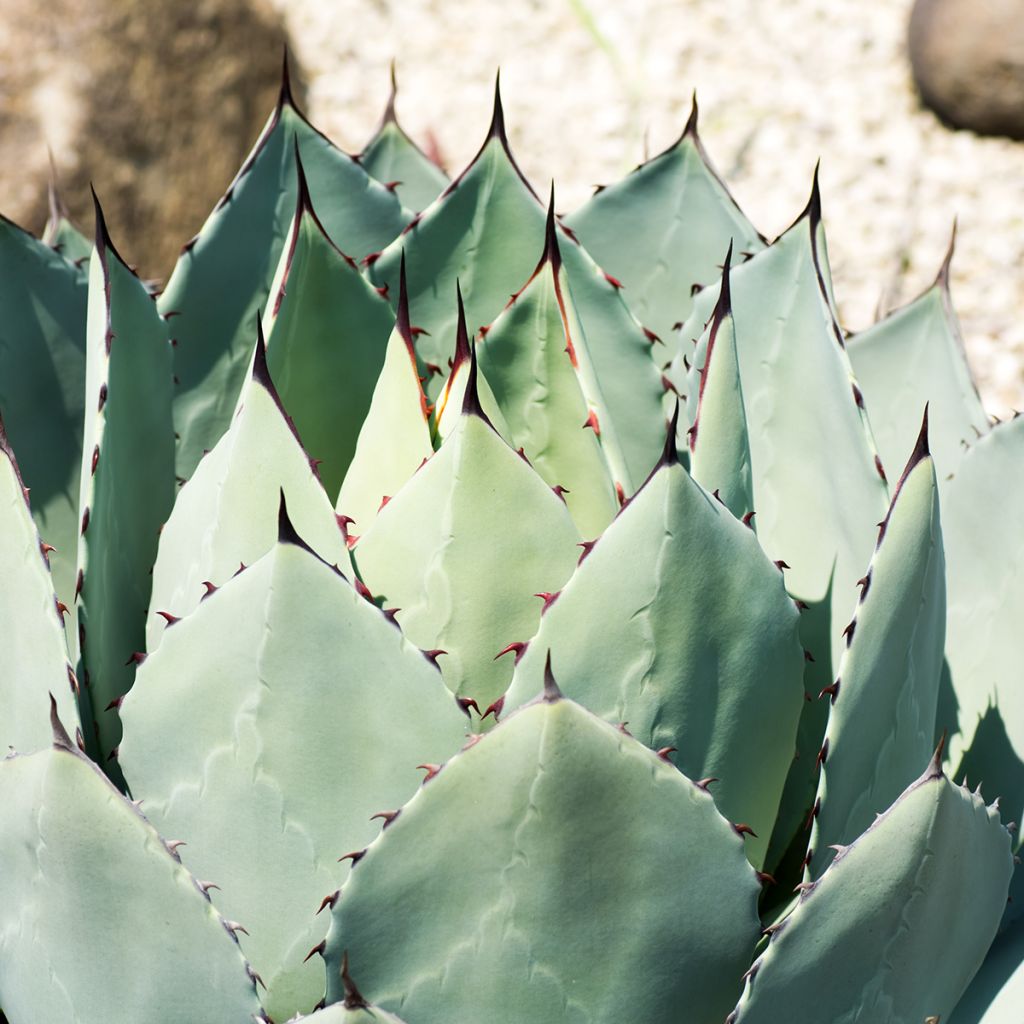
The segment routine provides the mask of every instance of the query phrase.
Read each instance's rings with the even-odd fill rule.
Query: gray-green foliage
[[[513,159],[500,101],[479,155],[449,183],[388,114],[359,158],[338,150],[295,109],[285,80],[280,101],[250,157],[162,291],[135,278],[100,225],[93,254],[55,195],[43,243],[0,221],[0,747],[19,751],[0,761],[0,1020],[16,1024],[270,1024],[661,1021],[821,1024],[1018,1024],[1024,875],[1010,873],[1019,841],[963,779],[1018,818],[1024,810],[1024,711],[1019,694],[1024,584],[1020,489],[1024,419],[990,427],[963,359],[944,268],[935,287],[849,343],[838,324],[817,190],[795,225],[769,246],[736,208],[690,121],[679,142],[563,219],[541,202]],[[880,468],[904,465],[927,402],[930,422],[892,495]],[[949,752],[914,782],[943,729]]]

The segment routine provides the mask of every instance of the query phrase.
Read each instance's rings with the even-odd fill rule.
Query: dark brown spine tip
[[[406,344],[411,353],[414,347],[414,338],[411,327],[408,292],[405,253],[403,248],[400,262],[399,285],[399,294],[396,312],[396,324],[395,328]]]
[[[298,109],[293,96],[291,81],[289,53],[287,45],[285,43],[283,50],[281,80],[277,108],[279,112],[283,107],[288,106],[296,110]]]
[[[127,266],[114,245],[111,239],[100,202],[94,187],[90,182],[90,189],[94,205],[95,223],[95,246],[102,260],[107,252],[111,252],[118,261]]]
[[[306,543],[298,534],[292,522],[288,513],[285,494],[283,488],[280,491],[278,523],[278,542],[282,544],[291,544],[308,551],[309,547]]]
[[[942,761],[947,740],[948,732],[944,729],[941,737],[924,775],[924,780],[932,780],[945,777],[942,767]]]
[[[369,1004],[361,994],[358,989],[350,974],[348,953],[346,949],[342,954],[341,971],[341,977],[344,993],[344,1008],[349,1009],[363,1009],[368,1008]]]
[[[316,217],[312,202],[307,179],[301,157],[298,136],[296,135],[293,141],[297,183],[297,196],[296,219],[301,219],[302,213],[308,213]]]
[[[731,264],[733,256],[733,241],[730,237],[729,247],[722,268],[721,284],[718,298],[713,314],[717,322],[721,322],[725,317],[731,315],[732,310],[731,301]]]
[[[544,702],[549,703],[553,703],[562,699],[563,695],[557,683],[553,674],[551,662],[552,661],[550,648],[546,656],[544,671],[543,698]]]
[[[677,395],[674,402],[673,412],[667,426],[665,445],[658,463],[659,467],[679,464],[679,458],[677,442],[680,411],[680,401]]]
[[[457,278],[456,283],[457,311],[458,310],[455,348],[451,371],[452,376],[458,368],[466,362],[471,361],[471,354],[463,299],[459,280]]]
[[[252,375],[254,379],[266,388],[271,393],[276,396],[277,392],[270,374],[267,361],[265,337],[262,325],[262,317],[261,312],[257,310],[256,321],[257,337],[254,355]]]
[[[500,87],[500,69],[496,74],[492,118],[487,135],[487,139],[498,139],[504,146],[508,145]]]
[[[698,123],[699,113],[696,88],[692,93],[691,109],[683,131],[683,138],[696,138],[698,134]]]
[[[472,344],[470,351],[469,369],[461,414],[477,416],[489,425],[493,427],[480,402],[478,386],[478,364],[476,346]]]
[[[56,701],[51,691],[49,695],[50,701],[50,719],[52,734],[52,741],[55,748],[76,752],[77,750],[59,717]]]
[[[388,124],[398,124],[396,112],[397,87],[396,62],[393,57],[390,62],[389,74],[390,82],[390,90],[381,123],[381,128]]]
[[[552,180],[545,230],[545,247],[540,266],[546,263],[550,264],[555,275],[560,271],[562,264],[561,254],[558,242],[555,209],[555,192],[554,183]]]

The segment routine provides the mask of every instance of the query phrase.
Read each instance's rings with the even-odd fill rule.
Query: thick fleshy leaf
[[[648,747],[675,749],[674,762],[692,779],[712,778],[716,806],[731,820],[749,825],[756,834],[747,840],[747,855],[757,868],[762,863],[791,759],[803,700],[803,656],[798,633],[798,612],[785,590],[780,571],[762,554],[755,535],[695,483],[669,451],[663,462],[596,543],[583,556],[577,571],[542,618],[539,630],[521,657],[504,706],[513,709],[542,691],[545,660],[549,654],[563,691],[611,723],[627,722],[629,732]]]
[[[439,394],[450,359],[454,360],[456,309],[449,300],[459,282],[462,288],[470,332],[494,320],[535,268],[537,256],[545,247],[545,209],[513,158],[508,144],[500,98],[496,93],[494,116],[485,144],[465,171],[371,264],[371,276],[395,294],[403,253],[407,258],[410,304],[414,321],[429,333],[417,339],[417,351],[428,377],[427,386],[431,399]],[[657,459],[663,438],[661,377],[650,355],[651,341],[622,300],[618,282],[608,278],[567,230],[559,226],[561,253],[579,320],[608,406],[618,426],[619,438],[630,477],[639,483]]]
[[[268,987],[263,1003],[274,1020],[310,1011],[323,994],[323,965],[303,958],[326,933],[327,921],[315,912],[323,897],[337,889],[348,873],[336,858],[366,845],[379,830],[370,816],[401,806],[418,786],[417,763],[443,760],[463,743],[468,723],[433,664],[339,573],[304,546],[282,509],[280,540],[273,551],[208,598],[193,614],[170,628],[157,651],[142,664],[135,686],[124,702],[123,765],[134,796],[143,799],[147,815],[162,832],[188,841],[181,855],[192,872],[220,886],[213,899],[221,911],[247,928],[241,947]]]
[[[292,101],[286,77],[280,100],[249,158],[197,236],[187,244],[158,303],[164,316],[173,316],[174,362],[178,383],[175,400],[175,428],[179,436],[177,474],[188,479],[205,450],[211,449],[229,426],[251,354],[251,325],[260,310],[266,307],[275,270],[287,240],[298,191],[294,153],[299,146],[312,195],[326,232],[339,248],[356,259],[377,250],[399,233],[407,218],[395,194],[370,177],[354,158],[336,148],[305,119]]]
[[[78,725],[77,695],[78,683],[68,657],[62,608],[58,603],[42,543],[31,512],[17,464],[0,419],[0,581],[0,649],[3,653],[3,668],[0,672],[0,751],[11,749],[24,753],[48,747],[52,732],[48,717],[49,693],[55,696],[61,717],[74,727]]]
[[[394,67],[392,63],[391,76],[391,91],[382,121],[374,135],[358,157],[360,164],[376,179],[394,189],[403,205],[410,210],[419,212],[433,202],[450,181],[443,170],[420,149],[399,124],[395,109],[397,89]]]
[[[370,1005],[349,1007],[344,1003],[336,1003],[316,1011],[312,1014],[294,1019],[296,1024],[404,1024],[399,1018],[375,1006]]]
[[[461,697],[475,700],[482,712],[506,690],[513,670],[508,659],[494,660],[505,645],[535,633],[544,604],[572,575],[580,538],[565,505],[530,466],[498,436],[488,422],[475,411],[466,411],[445,443],[384,508],[356,546],[354,558],[363,579],[373,593],[382,596],[386,606],[398,606],[397,618],[409,639],[424,649],[443,649],[440,665],[448,687]],[[466,397],[466,409],[476,409],[473,383]]]
[[[721,817],[708,794],[647,748],[549,689],[548,698],[521,711],[453,759],[413,799],[359,862],[335,907],[326,950],[329,999],[341,997],[337,966],[345,949],[365,997],[420,1024],[493,1019],[515,1024],[683,1020],[720,1021],[734,998],[758,930],[755,906],[759,886],[735,829]]]
[[[1024,999],[1024,925],[1018,925],[1013,931],[997,938],[950,1019],[950,1024],[1018,1024]]]
[[[401,279],[397,320],[386,346],[383,366],[374,388],[369,410],[359,432],[354,454],[343,481],[337,501],[337,512],[353,520],[357,533],[367,529],[386,500],[396,493],[433,452],[429,411],[419,376],[412,329],[409,319],[404,273]]]
[[[268,370],[259,328],[252,375],[242,396],[241,407],[229,431],[201,462],[193,476],[182,488],[160,537],[159,551],[153,571],[153,588],[146,633],[146,650],[153,651],[159,645],[168,619],[162,612],[178,618],[189,614],[206,595],[210,586],[217,587],[229,580],[242,564],[250,565],[273,547],[277,534],[280,493],[284,491],[296,527],[323,559],[351,571],[345,539],[329,501],[282,406]]]
[[[393,317],[389,303],[359,271],[355,263],[334,245],[314,211],[301,161],[297,163],[299,196],[288,247],[283,253],[271,291],[271,302],[264,320],[268,363],[285,408],[290,411],[307,451],[319,462],[319,474],[330,501],[335,501],[355,448],[383,362]]]
[[[616,493],[632,493],[633,488],[619,444],[615,419],[609,411],[573,301],[561,258],[552,204],[549,210],[545,251],[533,275],[488,328],[478,348],[479,366],[508,427],[511,446],[520,448],[549,486],[563,488],[569,511],[584,537],[597,537],[620,508]]]
[[[1024,781],[1018,768],[1024,759],[1024,700],[1020,684],[1020,630],[1024,615],[1024,532],[1021,528],[1021,508],[1024,503],[1024,416],[995,427],[965,454],[943,492],[943,535],[946,549],[948,606],[946,636],[946,648],[959,720],[938,722],[955,730],[951,740],[951,764],[959,764],[991,711],[998,712],[1010,749],[997,772],[983,777],[987,793],[998,795],[1012,820],[1020,821],[1024,810]],[[988,773],[998,766],[995,755],[985,760]]]
[[[795,224],[765,251],[732,270],[730,280],[736,347],[747,425],[758,536],[769,557],[787,562],[786,581],[789,592],[809,607],[801,620],[801,636],[810,656],[804,682],[810,697],[832,682],[844,645],[842,633],[849,617],[849,596],[869,561],[877,525],[887,510],[887,492],[834,310],[816,177],[809,205]],[[783,799],[774,847],[781,853],[800,829],[813,802],[816,785],[816,757],[823,735],[828,708],[824,701],[808,701],[798,735],[798,753]],[[706,358],[706,346],[697,346],[688,376],[682,352],[674,361],[669,375],[687,392],[691,423],[699,400],[698,376]],[[683,333],[685,339],[699,336],[717,298],[717,287],[702,291]],[[779,862],[774,853],[769,859],[770,870]]]
[[[143,649],[159,533],[174,503],[174,447],[171,406],[171,352],[163,322],[148,291],[113,249],[97,202],[97,242],[90,268],[87,344],[86,410],[79,505],[81,512],[78,588],[78,632],[83,681],[96,719],[96,755],[103,763],[114,754],[120,735],[118,716],[104,710],[129,690],[135,674],[131,653]],[[86,736],[87,749],[93,751],[93,736]]]
[[[254,981],[234,939],[232,925],[219,916],[200,887],[153,828],[72,745],[65,732],[50,750],[0,761],[0,802],[4,821],[0,833],[0,1001],[8,1018],[19,1024],[66,1022],[117,1024],[178,1024],[249,1024],[259,1012]]]
[[[690,451],[690,473],[708,492],[716,493],[737,518],[742,518],[754,509],[753,484],[750,460],[750,448],[739,368],[729,286],[731,248],[725,262],[718,300],[706,332],[704,365],[699,375],[698,392],[693,424],[687,435]],[[755,520],[748,519],[749,525],[756,530]]]
[[[681,137],[665,151],[643,164],[618,183],[599,189],[587,203],[565,220],[599,264],[625,284],[631,309],[643,324],[665,339],[671,339],[673,326],[687,318],[693,305],[692,292],[719,279],[721,257],[731,243],[738,253],[758,253],[765,242],[740,209],[711,164],[697,132],[697,100]]]
[[[922,408],[928,403],[932,413],[931,445],[941,485],[947,474],[954,472],[966,446],[990,428],[970,371],[949,290],[949,269],[954,249],[952,243],[934,284],[913,301],[847,341],[850,360],[864,393],[878,450],[885,465],[898,465],[912,444]]]
[[[822,768],[810,846],[814,855],[809,868],[817,878],[832,860],[832,846],[852,843],[911,782],[933,743],[937,703],[943,664],[946,613],[945,570],[935,467],[928,449],[928,422],[927,418],[881,528],[877,548],[861,584],[861,596],[847,631],[847,646],[840,663],[837,679],[828,689],[832,706],[822,747]]]
[[[0,358],[0,410],[27,485],[31,490],[33,515],[43,539],[54,548],[49,559],[58,596],[70,609],[73,605],[77,567],[78,497],[84,413],[87,275],[13,223],[0,216]],[[76,644],[72,620],[68,641]]]
[[[998,811],[943,777],[936,761],[855,843],[842,849],[821,879],[805,888],[794,911],[774,930],[769,946],[750,969],[744,995],[729,1021],[733,1024],[786,1021],[795,1024],[838,1024],[854,1020],[915,1024],[946,1020],[981,963],[996,932],[1005,901],[1012,864],[1008,832],[1000,825]]]

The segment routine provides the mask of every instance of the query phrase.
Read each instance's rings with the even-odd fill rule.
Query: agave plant
[[[817,188],[793,226],[770,244],[748,222],[713,169],[697,133],[697,104],[678,142],[562,219],[515,165],[497,92],[490,131],[469,167],[449,182],[397,125],[393,92],[380,130],[358,158],[338,150],[295,108],[285,75],[279,102],[251,155],[158,294],[138,279],[113,246],[98,202],[92,248],[56,204],[43,240],[0,221],[0,638],[0,743],[13,752],[0,763],[0,1006],[10,1024],[188,1022],[541,1022],[1010,1024],[1024,987],[1024,929],[1013,871],[1024,785],[1019,623],[1024,615],[1020,500],[1024,420],[993,423],[973,387],[948,294],[949,254],[932,289],[852,339],[838,327]]]

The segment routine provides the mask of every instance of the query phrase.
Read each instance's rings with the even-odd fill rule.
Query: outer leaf
[[[1024,999],[1024,926],[1018,925],[1012,932],[997,938],[953,1014],[949,1024],[1016,1024],[1020,1017],[1020,1008]]]
[[[930,1019],[945,1021],[983,959],[999,924],[1012,865],[1008,837],[996,810],[944,778],[936,761],[855,843],[841,851],[820,880],[804,890],[796,908],[774,932],[768,948],[750,970],[744,997],[729,1020],[735,1024],[787,1021],[797,1024],[835,1024],[860,1018],[886,1024],[919,1024]]]
[[[737,518],[742,518],[754,509],[753,486],[748,433],[739,368],[729,286],[731,247],[725,261],[718,301],[707,329],[704,366],[699,376],[697,401],[693,425],[688,431],[691,476],[709,492],[716,493]],[[754,528],[753,518],[747,521]]]
[[[331,502],[335,501],[356,445],[382,365],[393,318],[389,304],[360,273],[355,263],[333,244],[313,208],[302,165],[296,155],[299,184],[298,202],[287,249],[282,255],[271,291],[272,303],[265,318],[268,363],[286,408],[293,411],[294,420],[308,450],[320,463],[320,475]]]
[[[375,179],[392,187],[405,207],[414,211],[420,211],[435,200],[448,183],[448,177],[440,167],[424,153],[406,133],[398,122],[395,110],[397,91],[394,63],[391,65],[391,91],[382,121],[374,135],[359,156],[359,162]]]
[[[179,436],[177,473],[189,478],[204,451],[211,448],[229,426],[251,353],[250,325],[260,310],[264,308],[296,205],[298,186],[294,162],[295,145],[299,145],[312,193],[327,233],[344,251],[358,258],[381,247],[398,233],[407,218],[394,194],[369,177],[353,158],[336,148],[299,113],[291,96],[286,75],[278,105],[251,154],[198,235],[185,248],[160,299],[161,313],[174,316],[175,370],[179,382],[175,400],[175,427]]]
[[[884,464],[898,465],[913,441],[920,409],[929,403],[933,423],[931,445],[939,472],[940,483],[958,465],[965,446],[990,428],[969,368],[949,289],[949,270],[953,252],[953,241],[934,284],[915,300],[848,341],[850,359],[866,397],[874,435]]]
[[[758,885],[735,831],[717,812],[709,796],[646,748],[549,689],[548,699],[521,711],[445,766],[407,806],[356,867],[336,907],[327,947],[328,999],[338,998],[337,965],[346,948],[366,997],[421,1024],[468,1020],[528,1021],[532,1024],[671,1020],[716,1021],[724,1014],[750,953],[757,928],[755,907]]]
[[[875,528],[887,506],[886,489],[834,312],[816,176],[810,201],[799,220],[767,250],[731,271],[731,293],[739,367],[747,425],[759,539],[771,558],[786,561],[788,592],[809,606],[801,622],[801,637],[812,658],[804,682],[810,695],[832,682],[843,647],[842,633],[849,613],[847,598],[869,561]],[[826,707],[812,700],[805,709],[798,737],[798,755],[784,796],[774,845],[780,855],[806,818],[815,794],[815,758],[824,732]],[[696,337],[707,318],[716,289],[703,291],[682,336]],[[687,392],[692,420],[700,393],[695,379],[704,365],[705,350],[695,351]],[[685,379],[682,353],[669,371],[676,382]],[[775,852],[767,861],[772,869],[779,863]]]
[[[97,202],[97,240],[90,271],[85,427],[80,488],[81,534],[79,545],[78,625],[83,680],[96,716],[98,757],[106,761],[114,752],[121,734],[117,715],[103,714],[108,705],[124,695],[131,685],[136,665],[125,660],[142,648],[159,532],[174,501],[174,447],[171,414],[171,354],[164,326],[143,283],[126,267],[111,243]]]
[[[0,648],[3,652],[3,668],[0,672],[0,748],[29,752],[49,745],[51,732],[47,717],[47,690],[56,696],[61,714],[69,723],[79,724],[76,703],[78,683],[68,657],[61,607],[57,602],[46,557],[29,506],[17,463],[0,419],[0,580]]]
[[[561,260],[552,205],[549,209],[545,251],[533,275],[487,330],[479,350],[480,367],[510,432],[511,446],[522,448],[536,470],[549,485],[563,488],[570,513],[584,536],[598,536],[618,511],[616,484],[621,494],[633,490],[618,440],[614,417],[609,413],[584,333],[578,320]]]
[[[368,528],[385,500],[390,499],[433,452],[429,412],[417,367],[413,330],[410,324],[405,275],[401,275],[397,320],[387,344],[383,366],[374,389],[369,410],[360,430],[353,458],[343,481],[337,503],[337,511],[354,521],[358,531]]]
[[[383,596],[386,605],[398,605],[398,620],[409,639],[423,649],[443,648],[442,670],[447,686],[462,698],[474,699],[483,710],[507,689],[513,666],[495,658],[507,643],[533,634],[539,622],[543,600],[534,595],[555,593],[572,574],[579,537],[565,506],[535,472],[496,433],[480,414],[472,372],[462,420],[441,448],[388,504],[357,545],[355,556],[361,576],[372,591]]]
[[[338,855],[365,845],[378,831],[370,816],[401,805],[419,784],[414,764],[442,759],[463,742],[466,721],[433,665],[335,569],[323,563],[298,538],[282,507],[279,542],[272,552],[204,602],[192,615],[171,628],[156,653],[147,659],[123,708],[126,729],[122,761],[133,790],[160,831],[189,841],[183,859],[198,876],[218,883],[217,906],[246,927],[243,949],[267,986],[264,1005],[275,1020],[310,1011],[323,993],[322,967],[302,959],[326,932],[326,919],[314,915],[319,902],[342,883],[347,872],[335,863]]]
[[[57,1021],[114,1024],[173,1024],[185,1020],[199,1024],[247,1024],[260,1011],[254,987],[228,922],[220,918],[192,877],[148,823],[71,744],[62,728],[54,749],[0,761],[0,804],[4,809],[4,826],[0,831],[0,1000],[8,1017],[19,1024],[50,1024]]]
[[[429,332],[418,341],[419,356],[430,376],[427,386],[430,397],[438,395],[444,368],[453,357],[452,341],[456,333],[455,311],[448,300],[458,281],[462,286],[470,330],[493,321],[536,266],[536,254],[544,248],[545,209],[518,167],[509,149],[500,99],[496,89],[494,117],[485,143],[467,169],[372,263],[371,273],[376,283],[396,287],[402,255],[408,256],[410,305],[416,322]],[[618,282],[611,281],[563,228],[562,255],[578,314],[609,409],[619,425],[619,435],[628,470],[633,480],[642,480],[658,457],[663,438],[661,377],[650,356],[650,340],[620,298]]]
[[[786,593],[779,570],[764,556],[753,534],[689,477],[674,455],[674,428],[661,464],[583,559],[556,602],[549,608],[517,668],[505,702],[510,709],[541,692],[548,651],[566,694],[612,723],[627,722],[630,733],[650,748],[674,748],[680,769],[694,779],[713,777],[716,805],[729,819],[750,825],[756,834],[747,840],[747,855],[757,868],[762,863],[790,763],[803,701],[803,657],[798,634],[798,613]]]
[[[27,484],[32,490],[33,515],[45,541],[55,548],[50,557],[55,587],[62,602],[72,607],[77,569],[78,494],[84,412],[85,372],[85,324],[87,295],[86,276],[59,255],[8,220],[0,217],[0,301],[4,311],[0,321],[0,409]],[[75,643],[73,623],[68,638]]]
[[[991,705],[999,712],[1015,757],[1007,759],[1008,774],[983,779],[989,792],[999,794],[1013,819],[1019,821],[1024,807],[1024,779],[1012,769],[1024,760],[1024,713],[1020,683],[1020,625],[1024,618],[1024,535],[1021,530],[1021,467],[1024,462],[1024,417],[1019,417],[997,427],[976,443],[962,459],[953,478],[945,487],[943,507],[943,533],[946,547],[948,608],[946,652],[958,707],[958,729],[951,740],[951,763],[956,764],[969,748]]]
[[[681,137],[670,147],[611,186],[600,188],[583,207],[565,219],[595,259],[626,286],[631,308],[639,320],[663,338],[670,339],[673,325],[687,318],[692,307],[692,290],[715,282],[720,275],[719,260],[730,244],[743,253],[756,253],[764,247],[764,239],[748,221],[711,164],[697,132],[697,98]]]
[[[146,650],[156,650],[167,623],[162,611],[179,618],[190,613],[207,594],[207,582],[216,588],[230,579],[243,563],[249,566],[273,547],[277,536],[279,498],[283,489],[298,527],[320,556],[349,570],[350,564],[344,537],[329,502],[298,437],[286,415],[268,370],[260,327],[252,376],[242,397],[241,408],[229,431],[202,461],[193,477],[182,489],[160,537],[159,551],[153,573],[153,588],[146,634]]]
[[[809,867],[818,878],[833,856],[830,847],[850,843],[873,822],[875,815],[892,803],[913,779],[916,766],[926,759],[933,740],[944,647],[946,609],[945,572],[935,467],[928,448],[927,415],[914,451],[895,492],[871,564],[862,580],[861,597],[847,632],[847,648],[840,663],[837,681],[829,688],[832,705],[824,740],[816,815],[810,842],[815,856]]]

